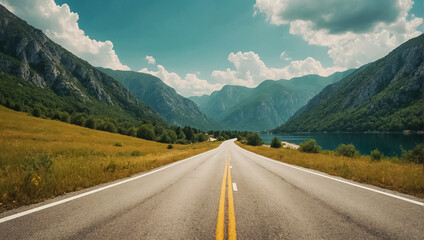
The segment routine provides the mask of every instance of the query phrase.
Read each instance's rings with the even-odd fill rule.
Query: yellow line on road
[[[236,232],[235,213],[234,209],[233,192],[232,186],[231,171],[231,167],[230,169],[231,164],[231,160],[229,160],[228,169],[228,177],[227,181],[228,185],[228,239],[231,240],[235,240],[236,238]]]
[[[219,240],[223,240],[224,238],[224,230],[225,210],[225,203],[226,183],[227,175],[228,163],[228,159],[226,162],[223,179],[222,182],[220,198],[218,215],[216,231],[216,239]]]

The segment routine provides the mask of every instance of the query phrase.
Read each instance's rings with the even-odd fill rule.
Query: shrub
[[[413,150],[405,150],[402,148],[401,147],[402,152],[402,156],[401,158],[405,161],[417,163],[423,163],[424,161],[424,143],[420,143],[415,146]]]
[[[263,144],[263,142],[259,135],[256,133],[252,133],[247,136],[247,144],[253,146],[259,146]]]
[[[217,141],[224,141],[226,139],[222,136],[219,136],[217,139]]]
[[[131,155],[132,156],[144,156],[148,153],[137,151],[139,150],[136,150],[132,152]]]
[[[167,147],[167,149],[173,149],[173,145],[171,144],[170,143]]]
[[[315,139],[311,139],[309,140],[304,142],[300,144],[298,150],[302,152],[313,153],[319,153],[321,150],[321,146],[317,145],[317,144]]]
[[[354,145],[352,144],[340,144],[337,148],[336,150],[337,154],[342,156],[351,157],[351,158],[356,156],[359,155],[359,152],[356,150]]]
[[[376,150],[371,151],[370,156],[371,156],[371,160],[374,161],[380,161],[383,156],[383,155],[378,149],[374,149]]]
[[[280,148],[281,146],[281,141],[276,137],[274,137],[271,142],[271,147],[274,148]]]
[[[119,142],[118,142],[114,144],[114,146],[121,147],[123,146],[123,144]]]

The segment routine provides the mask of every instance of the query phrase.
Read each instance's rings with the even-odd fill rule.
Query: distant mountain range
[[[270,80],[265,81],[255,88],[250,88],[239,86],[226,85],[220,91],[216,91],[209,95],[198,96],[190,97],[190,99],[197,103],[202,111],[210,118],[220,122],[230,129],[255,131],[272,129],[279,126],[290,118],[296,111],[307,103],[316,94],[329,84],[334,83],[347,76],[355,70],[350,70],[343,72],[339,72],[327,77],[323,77],[316,75],[309,75],[288,80],[280,80],[276,81]]]
[[[99,68],[98,69],[122,83],[127,88],[138,98],[157,112],[168,122],[174,125],[181,126],[189,126],[205,130],[216,129],[221,127],[218,124],[210,120],[202,113],[197,105],[192,101],[180,95],[172,88],[167,85],[158,78],[148,74],[129,71],[118,71],[109,69]]]
[[[424,34],[418,37],[411,39],[394,50],[383,58],[363,67],[341,81],[328,86],[313,98],[283,125],[275,130],[276,132],[289,131],[346,131],[350,132],[381,131],[424,130],[423,124],[424,114],[424,66],[423,62],[424,56]]]
[[[108,75],[98,70],[52,41],[40,30],[36,29],[17,17],[0,5],[0,97],[12,100],[12,101],[30,106],[42,104],[49,109],[58,109],[69,112],[82,112],[93,115],[113,118],[125,121],[137,121],[141,120],[165,123],[163,119],[155,112],[138,99],[120,83]]]

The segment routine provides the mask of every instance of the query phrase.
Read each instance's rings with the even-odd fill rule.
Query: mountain
[[[40,30],[36,29],[14,15],[0,4],[0,99],[6,99],[27,106],[42,105],[50,109],[57,109],[69,112],[81,112],[98,116],[108,117],[118,120],[131,120],[135,121],[142,120],[164,123],[163,119],[155,112],[135,97],[121,84],[106,74],[98,70],[85,61],[77,57],[51,40]]]
[[[157,112],[169,123],[180,126],[189,126],[205,130],[216,128],[217,124],[210,120],[202,113],[197,105],[192,101],[178,94],[174,89],[163,83],[160,79],[149,74],[129,71],[117,71],[109,69],[97,68],[120,82],[142,101]]]
[[[279,81],[268,80],[263,82],[255,88],[250,88],[239,86],[225,86],[219,91],[215,91],[209,96],[191,97],[190,99],[197,103],[202,111],[210,118],[223,123],[230,129],[255,131],[272,129],[277,127],[286,121],[301,107],[307,103],[310,99],[327,85],[338,81],[353,72],[353,70],[349,70],[344,72],[339,72],[327,77],[323,77],[316,75],[309,75],[288,80],[277,80]]]
[[[424,34],[418,37],[411,39],[394,50],[383,58],[365,66],[339,82],[328,86],[312,99],[287,122],[276,130],[277,132],[288,131],[345,131],[352,132],[375,131],[423,130],[424,108],[423,88],[424,78]]]

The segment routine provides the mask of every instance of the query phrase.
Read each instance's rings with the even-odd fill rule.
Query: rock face
[[[49,39],[42,31],[34,28],[8,11],[7,9],[0,5],[0,71],[10,75],[16,76],[29,82],[35,87],[50,89],[59,96],[67,96],[72,98],[87,105],[91,104],[96,105],[101,104],[109,106],[113,106],[118,110],[127,111],[131,111],[131,115],[143,119],[148,119],[152,121],[161,121],[160,117],[135,97],[124,87],[117,81],[93,67],[85,61],[77,57]]]
[[[424,34],[404,43],[385,57],[361,68],[341,81],[327,87],[310,101],[307,105],[298,111],[287,123],[280,127],[276,131],[399,131],[407,129],[412,130],[423,130],[423,116],[424,102],[423,98],[424,68],[423,60],[424,56]]]
[[[127,88],[137,97],[157,112],[169,123],[179,126],[189,126],[205,130],[215,129],[220,127],[215,122],[211,121],[202,113],[197,105],[192,101],[178,94],[175,90],[164,83],[160,79],[149,74],[127,71],[117,71],[109,69],[99,68],[98,69],[122,83]]]
[[[289,80],[281,80],[275,81],[269,80],[265,81],[255,88],[249,88],[238,86],[226,86],[208,96],[192,97],[190,98],[198,104],[200,108],[208,117],[224,124],[230,129],[255,131],[264,130],[269,130],[277,127],[286,121],[301,107],[310,99],[327,85],[335,82],[350,74],[354,70],[350,70],[340,73],[336,73],[328,77],[323,77],[315,75],[310,75]]]

